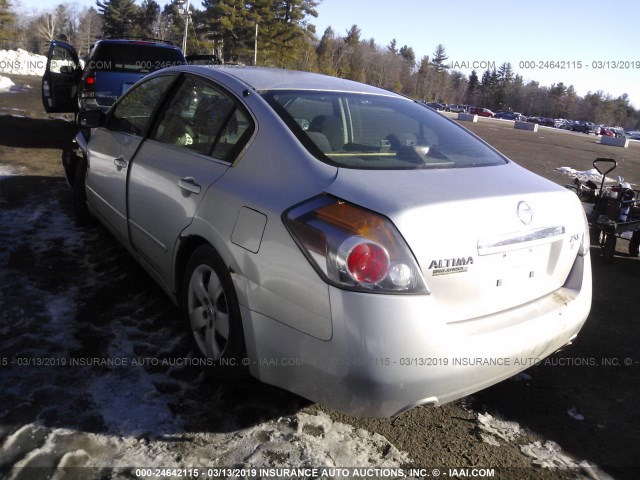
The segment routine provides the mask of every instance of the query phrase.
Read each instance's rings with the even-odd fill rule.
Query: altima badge
[[[467,272],[469,265],[473,265],[474,262],[473,257],[468,257],[456,258],[432,260],[429,267],[432,272],[432,276],[448,275],[451,274]]]
[[[523,224],[528,225],[531,223],[533,216],[533,211],[527,202],[523,201],[519,201],[517,208],[517,213],[518,217]]]

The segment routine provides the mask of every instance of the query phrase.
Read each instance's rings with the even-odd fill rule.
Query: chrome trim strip
[[[488,255],[510,251],[548,243],[552,241],[561,239],[565,234],[565,226],[555,226],[523,231],[513,232],[491,238],[481,239],[477,242],[478,255]]]

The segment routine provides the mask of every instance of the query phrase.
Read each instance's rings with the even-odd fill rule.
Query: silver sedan
[[[586,320],[592,300],[588,226],[576,195],[518,166],[457,124],[413,100],[371,86],[317,74],[258,68],[180,66],[159,71],[138,82],[107,112],[80,113],[79,126],[91,131],[90,142],[78,136],[84,155],[74,164],[64,164],[73,188],[79,217],[97,216],[182,309],[199,354],[216,374],[227,377],[246,373],[351,415],[389,417],[419,405],[439,405],[482,389],[524,370],[572,341]]]

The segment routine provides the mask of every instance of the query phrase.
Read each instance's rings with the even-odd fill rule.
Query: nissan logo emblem
[[[517,208],[517,213],[518,217],[523,224],[528,225],[531,223],[533,216],[533,211],[527,202],[523,201],[519,201]]]

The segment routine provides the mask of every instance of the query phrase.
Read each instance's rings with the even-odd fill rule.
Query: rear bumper
[[[328,341],[318,340],[254,312],[243,309],[243,314],[252,374],[267,383],[276,385],[350,415],[370,417],[390,417],[421,404],[436,405],[449,402],[487,387],[530,367],[572,340],[584,324],[590,310],[592,285],[590,258],[578,256],[565,285],[543,298],[500,313],[462,322],[448,324],[429,315],[430,296],[371,295],[330,288],[334,336]]]

